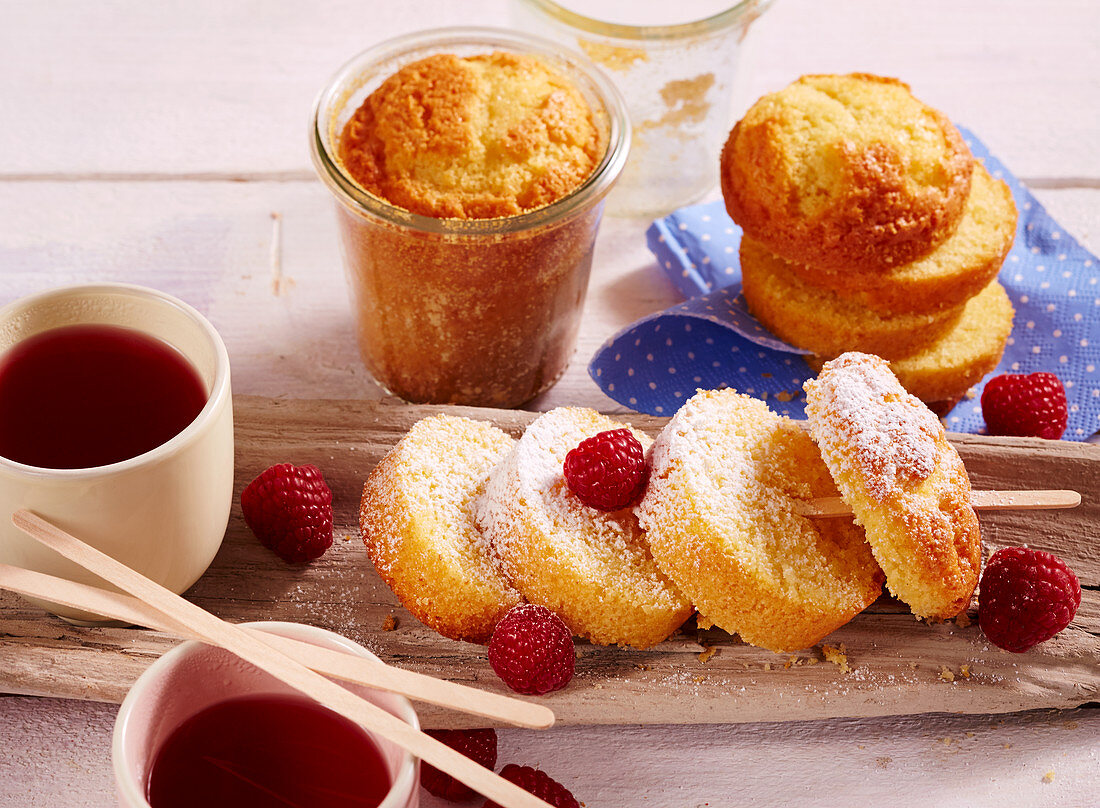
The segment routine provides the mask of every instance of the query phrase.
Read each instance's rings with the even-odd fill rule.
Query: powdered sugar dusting
[[[828,457],[833,457],[864,477],[868,495],[880,502],[889,496],[899,482],[918,482],[928,478],[935,470],[938,453],[936,441],[944,429],[933,413],[922,403],[904,390],[883,358],[851,351],[825,364],[818,378],[805,383],[811,432]]]
[[[565,559],[577,575],[589,580],[606,580],[608,587],[631,589],[641,600],[665,608],[679,601],[679,595],[669,581],[658,571],[637,521],[630,508],[608,513],[585,505],[567,489],[562,469],[566,454],[583,440],[598,433],[624,426],[594,411],[581,408],[558,408],[540,416],[529,426],[509,456],[493,471],[485,493],[476,505],[476,519],[505,573],[514,579],[523,573],[515,567],[521,544],[532,540],[532,527],[540,539],[552,542],[556,554]],[[644,433],[632,431],[646,449],[653,442]]]
[[[742,444],[742,436],[727,429],[727,405],[751,411],[755,420],[779,422],[762,401],[738,396],[732,390],[725,391],[716,398],[703,394],[695,395],[685,403],[661,433],[654,446],[651,473],[654,478],[663,478],[669,475],[673,457],[685,467],[687,476],[705,492],[700,498],[709,508],[730,518],[742,511],[742,501],[761,499],[763,507],[775,506],[775,513],[784,510],[779,494],[757,484],[748,448]]]
[[[502,586],[495,563],[485,551],[473,514],[475,499],[483,490],[491,469],[502,459],[515,441],[491,424],[440,414],[419,421],[398,444],[390,457],[392,484],[369,486],[372,499],[389,498],[376,509],[378,520],[385,520],[388,513],[404,513],[405,504],[398,506],[397,496],[409,504],[430,523],[450,526],[447,535],[438,536],[437,552],[455,557],[470,577],[485,585]],[[391,524],[387,520],[372,542],[388,544],[388,552],[372,553],[372,559],[380,572],[387,572],[400,550],[404,524]]]
[[[715,533],[706,537],[710,553],[736,559],[741,569],[753,569],[786,592],[797,592],[808,598],[826,598],[841,590],[847,598],[859,598],[863,581],[837,574],[833,564],[831,544],[821,538],[822,525],[797,515],[793,503],[835,494],[835,488],[809,437],[795,423],[770,411],[763,401],[728,390],[699,392],[683,405],[656,440],[651,455],[651,492],[637,508],[643,527],[660,536],[663,521],[674,517],[666,503],[688,501],[692,512],[699,513],[714,526]],[[660,562],[669,563],[666,552],[678,563],[684,547],[667,547],[654,537]],[[682,587],[704,609],[700,595],[686,582]],[[710,561],[701,556],[689,560],[701,571]]]

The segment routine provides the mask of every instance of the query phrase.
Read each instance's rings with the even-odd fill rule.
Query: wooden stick
[[[315,671],[329,676],[521,727],[544,729],[554,724],[554,713],[545,706],[439,679],[394,667],[380,661],[322,647],[244,626],[239,627]],[[0,563],[0,587],[28,597],[43,599],[126,622],[151,628],[184,639],[202,639],[187,627],[174,622],[143,602],[131,596]]]
[[[971,505],[976,510],[1004,510],[1008,509],[1029,510],[1075,508],[1081,503],[1081,497],[1078,492],[1070,490],[1028,490],[1014,491],[992,490],[973,490],[971,494]],[[851,516],[853,510],[839,497],[824,497],[808,501],[796,503],[796,511],[799,515],[812,518],[821,518]]]
[[[12,514],[12,523],[28,535],[146,603],[208,643],[224,648],[327,707],[359,724],[369,731],[396,744],[507,808],[550,808],[547,803],[403,721],[308,668],[237,626],[225,622],[27,510],[19,509]]]

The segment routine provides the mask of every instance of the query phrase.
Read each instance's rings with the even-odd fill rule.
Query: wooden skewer
[[[246,631],[317,672],[336,678],[522,727],[544,729],[554,724],[554,713],[547,707],[393,667],[382,662],[241,626]],[[185,639],[202,639],[196,633],[164,616],[154,608],[131,596],[0,563],[0,587],[28,597],[48,600],[71,607],[150,628]]]
[[[308,668],[252,634],[209,613],[27,510],[21,509],[12,514],[12,523],[28,535],[139,599],[207,643],[224,648],[327,707],[349,718],[376,735],[392,742],[507,808],[550,808],[547,803],[403,721]]]
[[[1029,510],[1074,508],[1080,504],[1082,498],[1078,492],[1070,490],[1027,490],[1015,491],[993,490],[973,490],[971,494],[971,505],[976,510],[1006,510],[1010,509]],[[821,518],[851,516],[853,510],[839,497],[824,497],[808,501],[796,503],[796,512],[800,515],[812,518]]]

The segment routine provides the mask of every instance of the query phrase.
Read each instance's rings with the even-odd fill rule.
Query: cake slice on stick
[[[886,576],[886,587],[922,618],[949,619],[967,607],[977,584],[981,559],[981,538],[977,517],[972,506],[970,481],[959,455],[948,441],[943,425],[921,401],[905,391],[885,360],[873,355],[848,352],[825,364],[818,377],[805,383],[810,431],[840,492],[852,510]]]

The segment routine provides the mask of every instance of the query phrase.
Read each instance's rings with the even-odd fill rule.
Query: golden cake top
[[[503,52],[466,57],[440,53],[405,66],[383,82],[346,123],[339,141],[339,156],[345,170],[369,192],[413,213],[439,218],[480,219],[519,215],[553,203],[581,185],[599,162],[607,140],[582,92],[562,74],[537,57]]]
[[[886,267],[908,262],[928,252],[954,231],[969,191],[973,159],[956,128],[943,115],[913,97],[907,85],[897,80],[864,74],[805,76],[782,90],[758,99],[734,129],[722,153],[722,189],[730,215],[749,234],[783,257],[831,269],[853,265]]]

